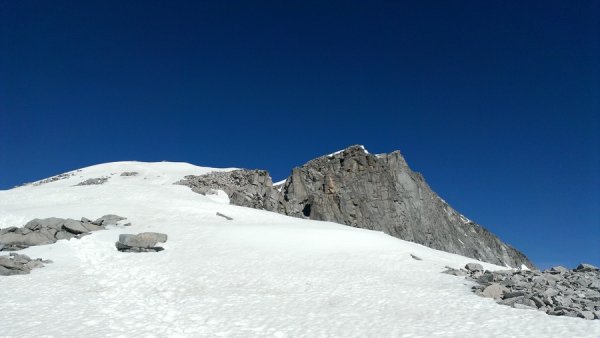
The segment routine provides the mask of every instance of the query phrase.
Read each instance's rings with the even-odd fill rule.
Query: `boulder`
[[[600,270],[599,268],[593,265],[589,264],[582,263],[577,266],[574,271],[581,272],[596,271]]]
[[[465,269],[468,271],[478,271],[483,272],[484,270],[483,266],[481,264],[475,263],[469,263],[465,265]]]
[[[42,245],[47,244],[54,243],[54,240],[50,239],[46,236],[38,232],[30,232],[24,235],[13,232],[0,235],[0,243],[3,243],[6,247],[13,246],[17,246],[24,247]]]
[[[118,241],[115,244],[119,251],[140,252],[156,251],[160,251],[163,249],[161,247],[157,247],[157,243],[163,243],[167,241],[167,236],[166,234],[151,232],[146,232],[135,235],[136,234],[121,234]]]
[[[74,234],[80,234],[85,233],[89,231],[86,227],[84,227],[82,222],[71,219],[67,219],[63,224],[63,228],[69,232],[70,232]]]
[[[98,225],[106,226],[109,225],[116,225],[119,221],[127,219],[124,217],[112,214],[108,214],[103,216],[92,222],[93,224]]]
[[[44,228],[51,228],[56,230],[60,230],[62,225],[65,220],[65,219],[61,218],[51,217],[52,218],[39,219],[37,218],[30,221],[26,224],[25,224],[24,228],[27,228],[31,230],[38,230]]]
[[[481,295],[485,297],[497,299],[501,299],[504,293],[509,291],[507,288],[497,283],[493,283],[488,286],[482,291]]]
[[[556,266],[551,268],[550,267],[550,272],[557,273],[566,273],[570,270],[562,266]]]
[[[11,253],[10,256],[0,256],[0,276],[4,276],[21,275],[28,274],[33,269],[43,267],[45,262],[52,262],[50,261],[42,261],[42,259],[38,259],[32,260],[29,256],[13,253]]]

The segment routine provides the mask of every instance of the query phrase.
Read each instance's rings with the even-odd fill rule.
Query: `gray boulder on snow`
[[[44,263],[52,263],[48,260],[36,259],[32,260],[32,259],[25,255],[14,253],[10,253],[10,256],[0,256],[0,276],[24,275],[30,273],[30,271],[36,268],[44,267]]]
[[[113,225],[126,218],[115,215],[106,215],[93,222],[84,217],[79,221],[72,219],[66,219],[53,217],[42,219],[37,218],[30,221],[22,227],[9,227],[4,229],[0,229],[0,251],[11,251],[23,249],[32,246],[51,244],[63,239],[80,238],[95,231],[104,229],[106,225]]]
[[[119,221],[127,219],[125,218],[117,215],[109,214],[103,216],[92,222],[90,222],[96,225],[108,226],[106,225],[116,225]]]
[[[156,245],[159,243],[165,243],[167,240],[167,235],[165,234],[153,232],[146,232],[138,234],[120,234],[119,239],[115,244],[116,248],[120,251],[127,252],[155,252],[163,250],[163,248]]]

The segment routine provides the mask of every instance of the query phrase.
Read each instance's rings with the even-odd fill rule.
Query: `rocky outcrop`
[[[194,191],[205,194],[217,189],[223,190],[229,195],[231,204],[273,211],[292,216],[334,222],[351,226],[384,232],[392,236],[441,250],[500,265],[519,267],[524,264],[532,269],[533,264],[520,252],[501,241],[486,229],[468,219],[452,208],[431,189],[420,174],[412,171],[399,151],[377,155],[370,154],[361,146],[352,146],[342,151],[315,159],[298,168],[294,168],[290,177],[280,186],[274,187],[268,172],[261,170],[237,170],[229,172],[216,172],[200,176],[187,176],[180,183],[191,187]]]
[[[108,181],[109,177],[100,177],[98,178],[91,178],[83,181],[75,185],[76,186],[98,185],[99,185],[103,184]]]
[[[182,180],[175,183],[191,187],[193,191],[204,195],[217,193],[215,190],[222,190],[226,192],[229,197],[231,204],[259,209],[285,213],[282,202],[282,196],[280,192],[273,187],[272,180],[267,171],[263,170],[247,170],[243,169],[226,172],[212,172],[205,175],[197,176],[191,175],[187,176]]]
[[[459,276],[463,275],[467,279],[478,283],[472,289],[478,295],[495,299],[500,304],[523,309],[533,309],[543,311],[550,315],[578,317],[586,319],[600,319],[600,269],[588,264],[582,264],[572,270],[561,267],[554,267],[543,272],[535,270],[514,270],[484,271],[480,264],[470,263],[463,269],[448,268],[444,273]],[[473,269],[474,264],[482,268]]]
[[[44,267],[44,263],[53,263],[50,260],[34,259],[33,260],[29,257],[25,255],[14,253],[10,253],[10,256],[0,256],[0,276],[7,276],[29,274],[32,269]]]
[[[96,220],[92,221],[84,217],[79,221],[72,219],[55,218],[33,219],[22,227],[12,227],[0,229],[0,251],[9,251],[20,250],[32,246],[51,244],[62,239],[80,238],[94,231],[103,229],[108,225],[114,225],[125,218],[115,215],[106,215]]]
[[[157,243],[165,243],[167,240],[167,236],[166,234],[151,232],[143,232],[145,233],[133,234],[120,234],[119,239],[115,244],[118,251],[125,252],[156,252],[164,250],[164,248],[157,246]]]

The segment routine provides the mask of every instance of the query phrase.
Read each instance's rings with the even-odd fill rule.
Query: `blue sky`
[[[499,2],[479,1],[440,2],[316,1],[95,1],[0,1],[0,189],[93,164],[117,160],[184,161],[206,166],[260,168],[268,169],[276,181],[287,176],[291,169],[317,156],[355,144],[363,144],[373,153],[401,150],[413,169],[422,173],[430,185],[454,207],[527,254],[538,266],[575,265],[583,260],[600,266],[600,3],[596,1],[530,1]]]

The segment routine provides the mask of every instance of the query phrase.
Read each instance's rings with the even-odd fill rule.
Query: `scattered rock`
[[[464,274],[466,279],[478,283],[471,288],[477,295],[493,298],[500,304],[522,309],[535,309],[545,312],[550,315],[577,317],[590,320],[599,319],[600,309],[600,270],[594,266],[587,264],[581,264],[573,270],[558,266],[545,271],[531,270],[510,270],[488,271],[482,272],[483,268],[478,263],[470,263],[465,266],[466,270],[460,270],[448,267],[444,273],[455,275]]]
[[[599,268],[590,264],[589,264],[581,263],[583,264],[579,264],[576,268],[575,271],[579,271],[583,272],[590,271],[598,271],[599,269]]]
[[[83,223],[80,222],[72,219],[68,219],[64,221],[63,226],[65,230],[74,234],[80,234],[88,232],[88,229],[83,226]]]
[[[108,181],[109,177],[101,177],[99,178],[91,178],[81,182],[75,185],[76,186],[98,185],[99,185],[103,184]]]
[[[112,225],[117,225],[119,221],[127,219],[125,218],[117,215],[109,214],[103,216],[92,222],[92,224],[105,226]]]
[[[133,171],[129,172],[123,172],[119,175],[122,176],[127,177],[132,176],[136,176],[140,173]]]
[[[10,253],[10,256],[0,256],[0,276],[7,276],[28,274],[32,269],[44,267],[44,263],[50,263],[53,261],[47,260],[43,260],[39,258],[34,260],[25,255],[14,253]]]
[[[233,220],[233,218],[225,215],[219,212],[217,212],[216,215],[224,218],[228,220]]]
[[[104,229],[105,225],[115,224],[119,221],[126,218],[115,215],[106,215],[93,222],[84,217],[79,221],[72,219],[66,219],[54,217],[42,219],[33,219],[20,228],[16,227],[9,227],[4,229],[0,229],[0,251],[11,251],[20,250],[28,247],[55,243],[58,240],[76,238],[80,238],[91,233],[91,232]]]
[[[460,269],[456,269],[448,267],[445,267],[448,269],[442,272],[443,273],[456,276],[467,276],[468,274],[468,272],[464,270]]]
[[[501,299],[504,293],[509,291],[507,288],[497,283],[493,283],[488,286],[482,291],[481,295],[485,297],[497,299]]]
[[[475,263],[469,263],[465,265],[465,269],[468,271],[474,272],[476,271],[480,271],[480,272],[484,271],[483,267],[481,264]]]
[[[419,257],[415,255],[411,254],[410,255],[413,259],[421,261],[422,259]]]
[[[158,247],[156,243],[163,243],[167,241],[167,236],[166,234],[151,232],[145,232],[138,234],[122,234],[119,236],[119,240],[115,243],[116,247],[119,251],[126,252],[154,252],[161,251],[164,249],[162,247]]]

